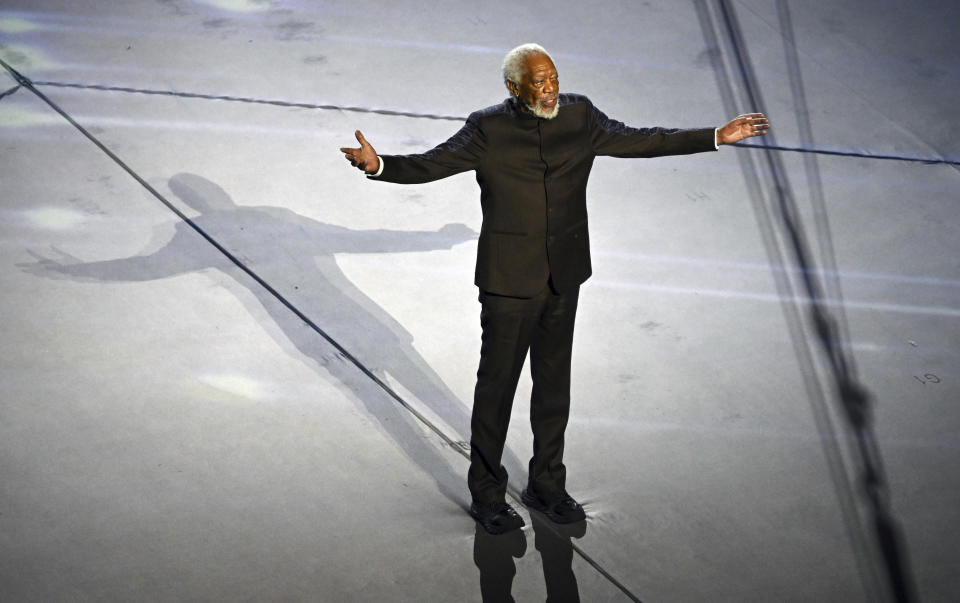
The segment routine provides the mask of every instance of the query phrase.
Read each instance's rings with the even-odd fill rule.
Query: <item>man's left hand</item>
[[[720,128],[717,134],[717,144],[730,144],[738,142],[746,138],[765,135],[770,126],[769,122],[763,113],[752,113],[739,116]]]

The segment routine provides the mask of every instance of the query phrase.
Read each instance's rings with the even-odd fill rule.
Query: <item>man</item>
[[[490,533],[498,534],[523,527],[524,521],[506,501],[507,474],[501,462],[515,389],[528,350],[532,377],[531,422],[535,442],[523,502],[560,524],[584,520],[583,508],[565,491],[564,433],[569,413],[572,342],[579,287],[591,274],[586,209],[586,184],[595,156],[644,157],[696,153],[764,134],[770,125],[762,113],[743,114],[720,128],[686,130],[655,128],[634,129],[607,117],[582,95],[559,94],[558,72],[547,51],[535,44],[526,44],[509,51],[503,63],[504,82],[512,96],[500,104],[470,114],[463,128],[447,141],[421,155],[379,156],[358,130],[359,148],[340,148],[347,159],[373,179],[398,183],[423,183],[473,169],[480,187],[483,219],[478,245],[475,281],[480,290],[482,343],[471,422],[471,462],[467,481],[473,500],[469,513]]]

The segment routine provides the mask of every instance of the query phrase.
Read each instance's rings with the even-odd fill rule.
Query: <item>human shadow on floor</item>
[[[530,511],[530,517],[535,539],[535,548],[540,554],[548,602],[580,602],[579,588],[572,566],[574,550],[571,539],[584,537],[587,527],[586,520],[564,525],[553,523],[538,512]],[[474,562],[480,573],[481,596],[484,603],[513,602],[512,588],[516,570],[515,559],[523,558],[527,549],[526,531],[518,530],[500,535],[490,535],[477,523],[474,543]]]
[[[535,538],[535,548],[540,553],[543,573],[547,594],[547,601],[561,603],[580,601],[578,584],[572,566],[574,551],[571,539],[580,539],[585,535],[588,523],[584,520],[569,524],[555,524],[537,511],[529,511]]]
[[[220,186],[200,176],[182,173],[169,179],[169,189],[198,213],[192,222],[268,283],[381,380],[391,376],[455,431],[452,440],[468,441],[470,418],[469,408],[454,395],[412,345],[413,336],[350,281],[337,264],[335,253],[392,253],[448,249],[477,235],[463,224],[449,224],[436,231],[353,230],[307,218],[280,206],[238,206]],[[222,284],[234,292],[255,318],[265,311],[279,329],[263,326],[286,349],[290,344],[327,373],[376,419],[375,424],[413,461],[435,480],[441,492],[465,509],[464,478],[423,435],[412,416],[272,294],[201,237],[187,222],[179,221],[172,237],[151,253],[125,258],[85,263],[60,252],[61,258],[51,259],[30,251],[38,262],[18,265],[25,271],[50,278],[66,278],[77,281],[147,281],[215,269],[230,277]],[[505,451],[505,465],[522,468],[512,451]],[[424,292],[424,309],[430,311],[430,295]]]

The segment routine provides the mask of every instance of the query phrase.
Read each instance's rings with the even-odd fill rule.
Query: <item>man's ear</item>
[[[509,80],[505,80],[505,84],[509,92],[514,96],[519,96],[519,86],[515,83]]]

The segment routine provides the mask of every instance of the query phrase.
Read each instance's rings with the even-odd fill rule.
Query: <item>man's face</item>
[[[557,115],[559,109],[558,105],[559,83],[557,70],[551,60],[545,54],[532,54],[525,61],[523,75],[519,84],[507,81],[507,87],[518,99],[526,110],[541,118],[551,119]]]

